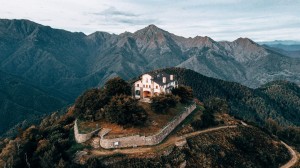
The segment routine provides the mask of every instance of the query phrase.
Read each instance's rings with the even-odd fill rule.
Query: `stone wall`
[[[100,130],[100,128],[93,131],[89,133],[85,134],[80,134],[78,129],[77,120],[76,118],[74,126],[74,136],[77,143],[82,143],[87,141],[95,134]]]
[[[158,144],[168,136],[183,120],[195,110],[196,106],[195,104],[192,105],[186,108],[185,113],[184,111],[181,115],[177,116],[162,129],[157,133],[153,135],[149,136],[134,135],[132,136],[123,137],[119,138],[107,139],[106,140],[104,136],[101,137],[100,142],[100,146],[106,149],[117,148],[134,147],[141,146],[154,145]]]

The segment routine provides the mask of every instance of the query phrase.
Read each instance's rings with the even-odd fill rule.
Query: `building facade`
[[[164,73],[157,73],[155,74],[143,74],[138,81],[134,82],[134,91],[133,93],[135,98],[138,99],[149,98],[155,95],[158,95],[162,93],[170,93],[172,89],[178,87],[178,83],[175,79],[175,76],[171,74],[171,75]]]

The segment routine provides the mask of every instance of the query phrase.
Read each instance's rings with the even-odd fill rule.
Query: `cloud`
[[[97,19],[96,20],[101,21],[100,25],[118,25],[123,24],[135,26],[133,25],[140,25],[151,24],[155,23],[155,24],[159,23],[159,20],[146,16],[145,15],[131,12],[123,11],[119,10],[115,7],[110,6],[110,7],[100,12],[93,12],[88,14],[95,15]],[[105,22],[102,21],[101,18],[103,19],[104,17]],[[95,19],[92,21],[93,23],[95,20]]]
[[[124,18],[122,19],[116,19],[117,22],[122,23],[133,25],[145,25],[156,24],[160,23],[159,20],[155,19],[145,19],[141,18],[131,19]]]
[[[114,7],[108,7],[110,8],[103,10],[105,11],[91,13],[91,14],[98,15],[103,15],[108,16],[106,15],[115,16],[121,16],[132,17],[136,17],[140,15],[138,15],[130,12],[126,12],[118,10]]]

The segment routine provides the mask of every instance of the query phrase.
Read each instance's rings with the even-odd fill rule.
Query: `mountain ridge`
[[[131,33],[127,32],[118,35],[105,32],[95,32],[88,35],[78,32],[71,32],[60,29],[54,29],[49,26],[44,26],[28,20],[14,20],[0,19],[0,71],[20,77],[29,83],[45,90],[57,90],[57,97],[65,96],[68,102],[72,102],[80,94],[87,88],[102,86],[110,77],[119,76],[128,80],[141,74],[152,70],[170,67],[180,67],[193,70],[207,76],[229,81],[238,82],[252,88],[256,88],[268,82],[276,80],[287,80],[300,84],[300,59],[291,58],[257,44],[251,40],[246,38],[240,38],[232,42],[218,42],[206,36],[202,37],[198,36],[191,38],[187,38],[170,33],[153,25],[149,25],[143,29]],[[9,113],[5,111],[2,113]]]

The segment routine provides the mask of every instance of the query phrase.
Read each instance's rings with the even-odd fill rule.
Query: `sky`
[[[133,32],[152,24],[172,33],[185,37],[208,36],[218,41],[225,40],[232,41],[240,37],[247,37],[258,42],[262,41],[283,40],[300,40],[300,0],[106,0],[25,0],[0,0],[0,19],[27,19],[45,25],[74,32],[82,32],[88,35],[96,31],[103,31],[111,33],[119,34],[126,31]]]

